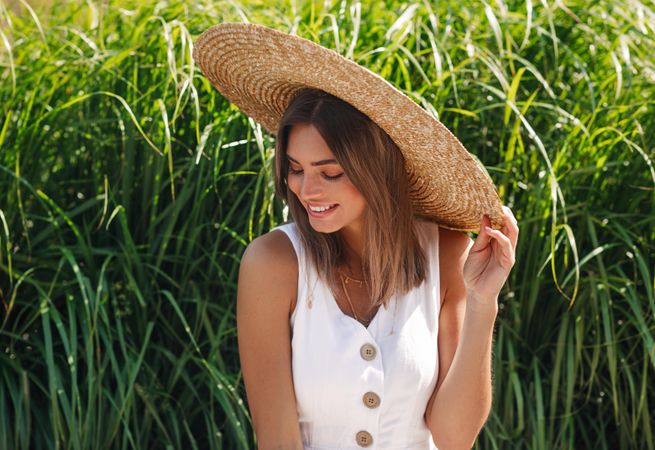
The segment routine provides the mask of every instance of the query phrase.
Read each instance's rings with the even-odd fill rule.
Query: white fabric
[[[290,319],[292,334],[292,372],[304,450],[362,449],[355,436],[361,430],[371,434],[373,441],[367,448],[385,450],[437,450],[423,418],[427,403],[435,387],[438,373],[438,320],[440,308],[438,225],[418,219],[419,238],[428,259],[427,279],[417,288],[402,297],[392,297],[387,310],[381,305],[368,328],[342,312],[328,288],[318,277],[302,247],[298,230],[293,222],[275,227],[286,233],[292,243],[299,261],[298,301]],[[362,396],[369,391],[377,394],[381,399],[379,407],[371,408],[364,405]],[[360,348],[367,343],[373,345],[377,351],[374,359],[367,361],[360,354]]]

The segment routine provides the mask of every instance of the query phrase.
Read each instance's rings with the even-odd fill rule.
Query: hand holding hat
[[[503,211],[505,215],[505,225],[499,230],[492,229],[490,220],[486,217],[482,218],[481,230],[469,252],[468,257],[464,265],[463,274],[467,293],[471,294],[473,299],[483,304],[495,303],[500,291],[506,280],[515,262],[515,250],[518,238],[519,230],[517,222],[509,208],[503,205]]]

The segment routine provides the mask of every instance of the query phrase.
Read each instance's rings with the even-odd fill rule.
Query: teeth
[[[335,206],[333,205],[329,205],[331,206],[323,207],[316,207],[310,206],[310,209],[313,211],[318,212],[322,212],[327,210]]]

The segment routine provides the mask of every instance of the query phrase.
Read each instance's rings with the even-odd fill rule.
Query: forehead
[[[288,156],[298,161],[313,161],[319,159],[334,158],[334,154],[329,147],[316,128],[310,124],[295,124],[289,133],[287,151]]]

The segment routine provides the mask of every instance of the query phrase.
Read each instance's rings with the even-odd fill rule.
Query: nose
[[[310,175],[304,174],[302,178],[300,190],[300,197],[308,201],[314,199],[322,198],[325,188],[323,181],[318,174],[312,175],[311,173]]]

